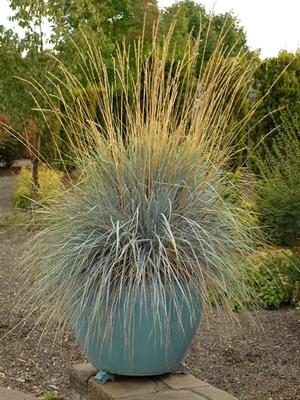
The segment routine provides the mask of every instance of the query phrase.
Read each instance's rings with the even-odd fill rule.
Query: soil
[[[242,400],[300,400],[300,311],[290,308],[271,311],[256,311],[252,320],[239,314],[240,330],[234,325],[229,332],[214,311],[207,314],[187,355],[185,361],[195,376],[235,395]],[[18,257],[27,234],[20,232],[18,228],[2,227],[0,231],[0,339],[0,385],[30,393],[36,396],[55,389],[60,399],[69,399],[69,391],[67,373],[68,369],[72,364],[81,362],[85,359],[72,335],[67,335],[53,346],[55,333],[49,330],[42,324],[35,325],[34,318],[25,324],[20,324],[27,310],[15,308],[19,286],[17,276]],[[45,329],[45,334],[40,338]]]

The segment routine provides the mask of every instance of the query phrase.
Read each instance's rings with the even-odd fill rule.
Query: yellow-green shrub
[[[62,183],[61,181],[63,174],[62,172],[52,170],[42,165],[39,169],[39,183],[38,196],[37,201],[43,203],[50,201],[54,198],[56,193],[62,188]],[[18,175],[14,191],[14,196],[13,203],[15,207],[22,208],[28,208],[31,203],[33,186],[32,179],[32,170],[28,167],[23,167],[20,174]]]
[[[231,184],[228,190],[223,197],[228,202],[236,206],[245,211],[242,215],[245,224],[252,227],[259,225],[259,217],[257,212],[257,208],[255,200],[255,196],[251,189],[254,185],[254,176],[241,167],[240,167],[230,174]]]
[[[244,279],[252,290],[254,302],[264,309],[277,309],[284,305],[292,305],[300,309],[300,257],[289,249],[278,249],[274,248],[259,253],[259,257],[256,256],[253,260],[252,269],[245,268],[245,272]],[[229,295],[228,301],[233,310],[237,311],[241,310],[240,305],[235,299],[231,299]],[[209,300],[210,304],[214,306],[219,303],[212,296]],[[221,303],[222,299],[218,299]]]
[[[293,304],[298,308],[300,305],[300,258],[290,250],[286,249],[276,249],[261,254],[264,260],[264,262],[258,266],[255,266],[249,278],[249,282],[254,288],[257,294],[259,301],[261,307],[267,309],[276,309],[285,304]]]

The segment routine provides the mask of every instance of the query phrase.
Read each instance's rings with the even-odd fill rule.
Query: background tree
[[[24,56],[25,73],[21,76],[24,80],[37,81],[42,87],[46,88],[47,84],[46,73],[54,67],[53,62],[46,54],[50,51],[45,48],[47,40],[44,30],[45,21],[48,14],[48,2],[43,0],[10,0],[10,7],[15,13],[12,18],[24,29],[25,35],[22,41]],[[33,167],[32,173],[33,187],[33,199],[37,198],[37,193],[39,184],[38,169],[41,150],[41,140],[45,132],[43,120],[40,115],[33,110],[36,105],[35,101],[31,95],[30,86],[25,84],[26,88],[29,92],[27,97],[23,99],[23,108],[28,120],[33,120],[37,128],[36,133],[35,147],[32,147],[31,155]],[[24,126],[25,130],[28,127]]]
[[[184,49],[180,48],[180,44],[186,42],[183,40],[188,37],[191,31],[193,40],[196,40],[199,33],[199,29],[201,29],[201,43],[199,55],[199,66],[202,59],[208,60],[221,34],[225,35],[224,42],[225,47],[229,50],[234,57],[240,50],[249,51],[246,36],[244,29],[240,27],[238,19],[230,13],[220,14],[208,14],[203,5],[199,4],[192,0],[184,0],[167,7],[163,10],[161,15],[163,32],[167,32],[172,21],[176,18],[176,23],[174,35],[172,39],[176,44],[178,57],[181,57]]]
[[[125,37],[132,40],[136,38],[143,30],[143,19],[145,13],[149,20],[149,28],[152,32],[152,22],[157,19],[159,13],[156,0],[122,0],[118,1],[108,0],[104,0],[100,2],[97,0],[79,0],[75,2],[71,0],[61,1],[63,0],[51,0],[47,1],[49,18],[53,25],[53,33],[60,38],[67,33],[72,34],[80,29],[84,30],[88,28],[90,32],[102,32],[112,42],[122,42]]]
[[[112,57],[116,44],[121,44],[126,36],[126,43],[130,44],[144,31],[145,40],[152,38],[152,28],[154,21],[158,20],[159,12],[156,0],[122,0],[118,1],[110,0],[104,0],[100,2],[97,0],[88,1],[84,0],[73,1],[47,0],[47,17],[52,27],[53,34],[50,39],[61,59],[70,67],[76,68],[79,57],[75,50],[71,42],[74,42],[78,48],[83,50],[83,54],[87,47],[87,43],[83,37],[85,35],[93,45],[101,47],[103,56],[109,69],[112,69]],[[83,78],[80,70],[76,70],[76,76]],[[146,17],[145,30],[144,27],[144,17]]]
[[[229,51],[232,57],[242,55],[237,62],[237,68],[241,68],[241,64],[246,64],[250,54],[244,29],[240,27],[238,19],[232,13],[218,14],[211,14],[207,13],[205,7],[192,0],[183,0],[168,7],[163,10],[161,16],[161,34],[165,34],[176,17],[176,23],[172,40],[175,50],[175,56],[181,60],[187,38],[191,35],[192,41],[196,41],[200,31],[200,42],[198,60],[198,64],[195,73],[195,82],[200,72],[201,65],[205,64],[215,49],[218,42],[220,46],[220,36],[223,36],[223,54],[226,55]],[[235,109],[232,115],[232,123],[242,119],[249,111],[250,105],[247,99],[247,92],[241,94],[239,100],[233,105]],[[243,164],[245,160],[245,155],[242,150],[246,146],[248,125],[241,133],[241,137],[236,138],[237,153],[233,168]],[[194,88],[196,90],[205,92],[205,88]],[[228,96],[228,101],[230,98],[230,90]],[[249,81],[249,87],[253,84]]]
[[[2,26],[0,24],[0,112],[4,113],[10,116],[10,118],[14,118],[19,117],[20,109],[23,100],[22,98],[24,93],[21,82],[16,80],[14,75],[22,75],[25,70],[24,60],[22,56],[23,46],[18,35],[11,30],[7,30]]]
[[[256,144],[263,140],[266,145],[272,147],[272,142],[279,132],[277,128],[281,126],[282,120],[280,111],[273,111],[280,109],[285,112],[288,112],[292,118],[297,118],[300,108],[300,52],[293,54],[281,50],[277,57],[273,57],[268,59],[263,62],[258,70],[256,81],[257,93],[259,97],[262,97],[270,91],[269,95],[264,98],[256,114],[256,120],[258,121],[263,117],[269,114],[269,116],[261,121],[256,128],[253,140]],[[265,146],[260,146],[258,150],[261,154],[264,153]],[[273,131],[271,135],[268,134]]]
[[[35,79],[39,82],[49,91],[48,83],[45,77],[46,72],[57,67],[47,53],[52,52],[47,48],[50,43],[54,53],[66,66],[76,74],[83,88],[87,88],[89,83],[80,66],[80,58],[87,53],[88,45],[84,37],[88,37],[90,43],[101,48],[109,74],[112,69],[114,51],[117,45],[122,43],[125,37],[127,44],[133,46],[133,42],[143,31],[146,44],[152,36],[153,24],[160,17],[160,36],[161,40],[169,28],[175,15],[177,19],[173,42],[176,46],[176,56],[181,59],[188,36],[192,31],[192,40],[195,41],[199,31],[199,22],[202,27],[202,43],[200,47],[198,73],[203,57],[206,61],[211,54],[216,44],[217,39],[223,32],[225,48],[232,49],[230,53],[234,56],[240,51],[248,51],[245,32],[240,27],[237,19],[232,14],[216,15],[207,14],[204,7],[190,0],[182,1],[159,12],[156,0],[123,0],[116,2],[112,0],[96,1],[79,0],[75,2],[68,0],[10,0],[11,7],[15,12],[14,19],[24,28],[26,33],[23,46],[26,53],[25,62],[31,78]],[[65,151],[68,147],[65,142],[66,135],[60,124],[53,120],[46,127],[42,120],[37,121],[37,116],[30,111],[28,115],[35,118],[39,134],[39,138],[43,138],[41,151],[48,159],[57,158],[57,153],[52,151],[53,146],[50,137],[57,137]],[[46,19],[52,28],[52,34],[50,38],[46,38],[43,27]],[[29,103],[24,103],[25,108],[34,107],[30,99]],[[34,183],[38,180],[36,171],[38,167],[34,167]],[[81,55],[75,50],[74,43],[80,51]],[[34,166],[38,163],[34,157]],[[144,15],[146,18],[144,26]]]
[[[11,30],[7,30],[2,26],[0,26],[0,159],[4,162],[7,167],[11,166],[14,160],[22,156],[23,147],[18,140],[7,131],[7,125],[17,130],[19,135],[23,134],[23,129],[26,118],[23,112],[24,110],[23,105],[26,100],[27,92],[23,84],[15,78],[15,75],[23,76],[26,69],[24,60],[22,56],[23,46],[18,35]]]

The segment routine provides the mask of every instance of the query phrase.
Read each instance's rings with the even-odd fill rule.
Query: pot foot
[[[180,363],[178,369],[178,370],[181,374],[185,375],[189,374],[189,369],[184,363]]]
[[[95,378],[97,382],[101,384],[105,384],[108,381],[113,381],[115,380],[115,376],[105,371],[101,370],[96,374]]]

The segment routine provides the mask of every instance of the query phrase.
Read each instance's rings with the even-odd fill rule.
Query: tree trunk
[[[32,199],[31,208],[34,210],[36,208],[38,199],[39,181],[39,158],[41,142],[41,139],[39,134],[37,134],[36,147],[32,155],[32,162],[33,166],[32,171],[32,187],[33,185],[32,194]]]

